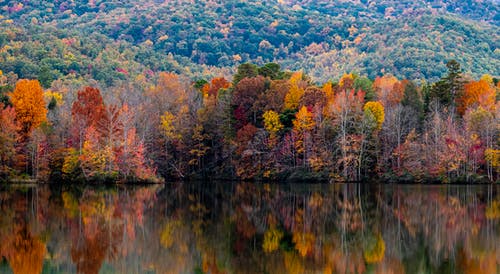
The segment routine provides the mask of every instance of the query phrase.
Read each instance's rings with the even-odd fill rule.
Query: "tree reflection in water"
[[[499,186],[406,186],[339,184],[329,185],[279,185],[240,183],[176,183],[147,187],[74,187],[55,185],[22,188],[11,187],[0,190],[0,272],[29,273],[417,273],[498,273],[500,264],[500,205]]]

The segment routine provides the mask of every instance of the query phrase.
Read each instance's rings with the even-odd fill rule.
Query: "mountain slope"
[[[274,61],[289,69],[304,68],[315,80],[322,81],[337,78],[345,72],[354,71],[374,77],[383,73],[391,73],[400,78],[436,80],[446,71],[445,63],[449,59],[458,59],[465,71],[475,76],[486,73],[500,75],[499,6],[498,2],[473,0],[467,1],[449,0],[429,1],[313,1],[307,0],[217,1],[126,1],[24,1],[22,5],[15,1],[4,1],[2,33],[8,33],[8,21],[32,35],[48,35],[57,27],[60,37],[73,38],[80,42],[74,46],[74,54],[86,56],[85,61],[78,64],[77,73],[84,73],[89,66],[95,66],[97,53],[89,55],[80,48],[93,48],[93,43],[105,42],[99,51],[103,50],[106,44],[115,44],[119,52],[128,47],[133,53],[142,52],[132,57],[137,66],[153,70],[171,70],[196,75],[206,73],[211,67],[232,67],[243,62],[253,62],[259,64]],[[118,68],[127,67],[126,61],[114,60],[116,64],[106,71],[114,71]],[[22,55],[35,66],[38,62],[32,57]],[[0,45],[4,46],[15,40],[5,39]],[[50,65],[50,70],[66,73]],[[5,66],[5,60],[0,60],[0,66]]]

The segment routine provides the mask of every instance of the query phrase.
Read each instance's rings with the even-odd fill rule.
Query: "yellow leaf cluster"
[[[296,72],[291,76],[290,81],[291,86],[288,92],[285,96],[285,98],[284,105],[285,109],[297,109],[299,105],[300,98],[302,97],[304,93],[304,89],[299,86],[299,82],[301,81],[302,77],[302,72]]]
[[[272,135],[276,134],[279,131],[284,127],[282,123],[280,122],[279,115],[278,113],[272,110],[268,110],[270,111],[266,111],[263,115],[265,129]]]
[[[303,106],[296,115],[296,119],[293,121],[294,129],[299,132],[312,130],[315,126],[315,122],[313,118],[313,114],[306,108],[308,107]]]
[[[484,155],[485,153],[485,159],[492,167],[497,169],[500,168],[500,150],[488,149],[486,149]]]
[[[171,112],[167,111],[161,116],[161,128],[163,132],[164,135],[168,138],[174,140],[174,139],[178,139],[181,137],[179,133],[176,132],[176,129],[174,125],[174,122],[176,118]]]
[[[48,91],[45,91],[43,95],[44,95],[45,102],[48,104],[52,99],[53,98],[56,100],[57,104],[57,105],[61,105],[63,101],[63,96],[62,94],[58,92],[54,92],[50,90],[46,90]]]
[[[263,245],[262,245],[264,252],[269,253],[270,253],[278,249],[279,247],[280,242],[284,235],[283,232],[275,228],[271,228],[265,232],[264,236]]]
[[[69,174],[71,173],[78,167],[79,163],[79,156],[75,149],[71,148],[69,149],[68,150],[68,154],[65,158],[64,156],[64,161],[62,169],[62,172],[65,174]]]
[[[383,123],[385,119],[385,113],[383,105],[379,102],[367,102],[364,106],[364,108],[363,108],[365,112],[370,112],[374,116],[377,123],[377,129],[381,129]]]

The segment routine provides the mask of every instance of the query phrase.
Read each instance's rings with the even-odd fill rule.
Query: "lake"
[[[147,186],[70,186],[58,184],[35,186],[4,186],[0,191],[0,273],[500,273],[500,185],[467,186],[461,185],[413,185],[345,184],[305,185],[235,183],[220,183],[177,183]]]

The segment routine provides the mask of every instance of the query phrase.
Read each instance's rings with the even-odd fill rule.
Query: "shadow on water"
[[[11,186],[0,189],[0,273],[457,273],[498,273],[500,269],[500,186],[490,185],[471,186],[459,185],[301,184],[207,183],[200,182],[144,186],[71,186],[60,184],[37,186]]]

